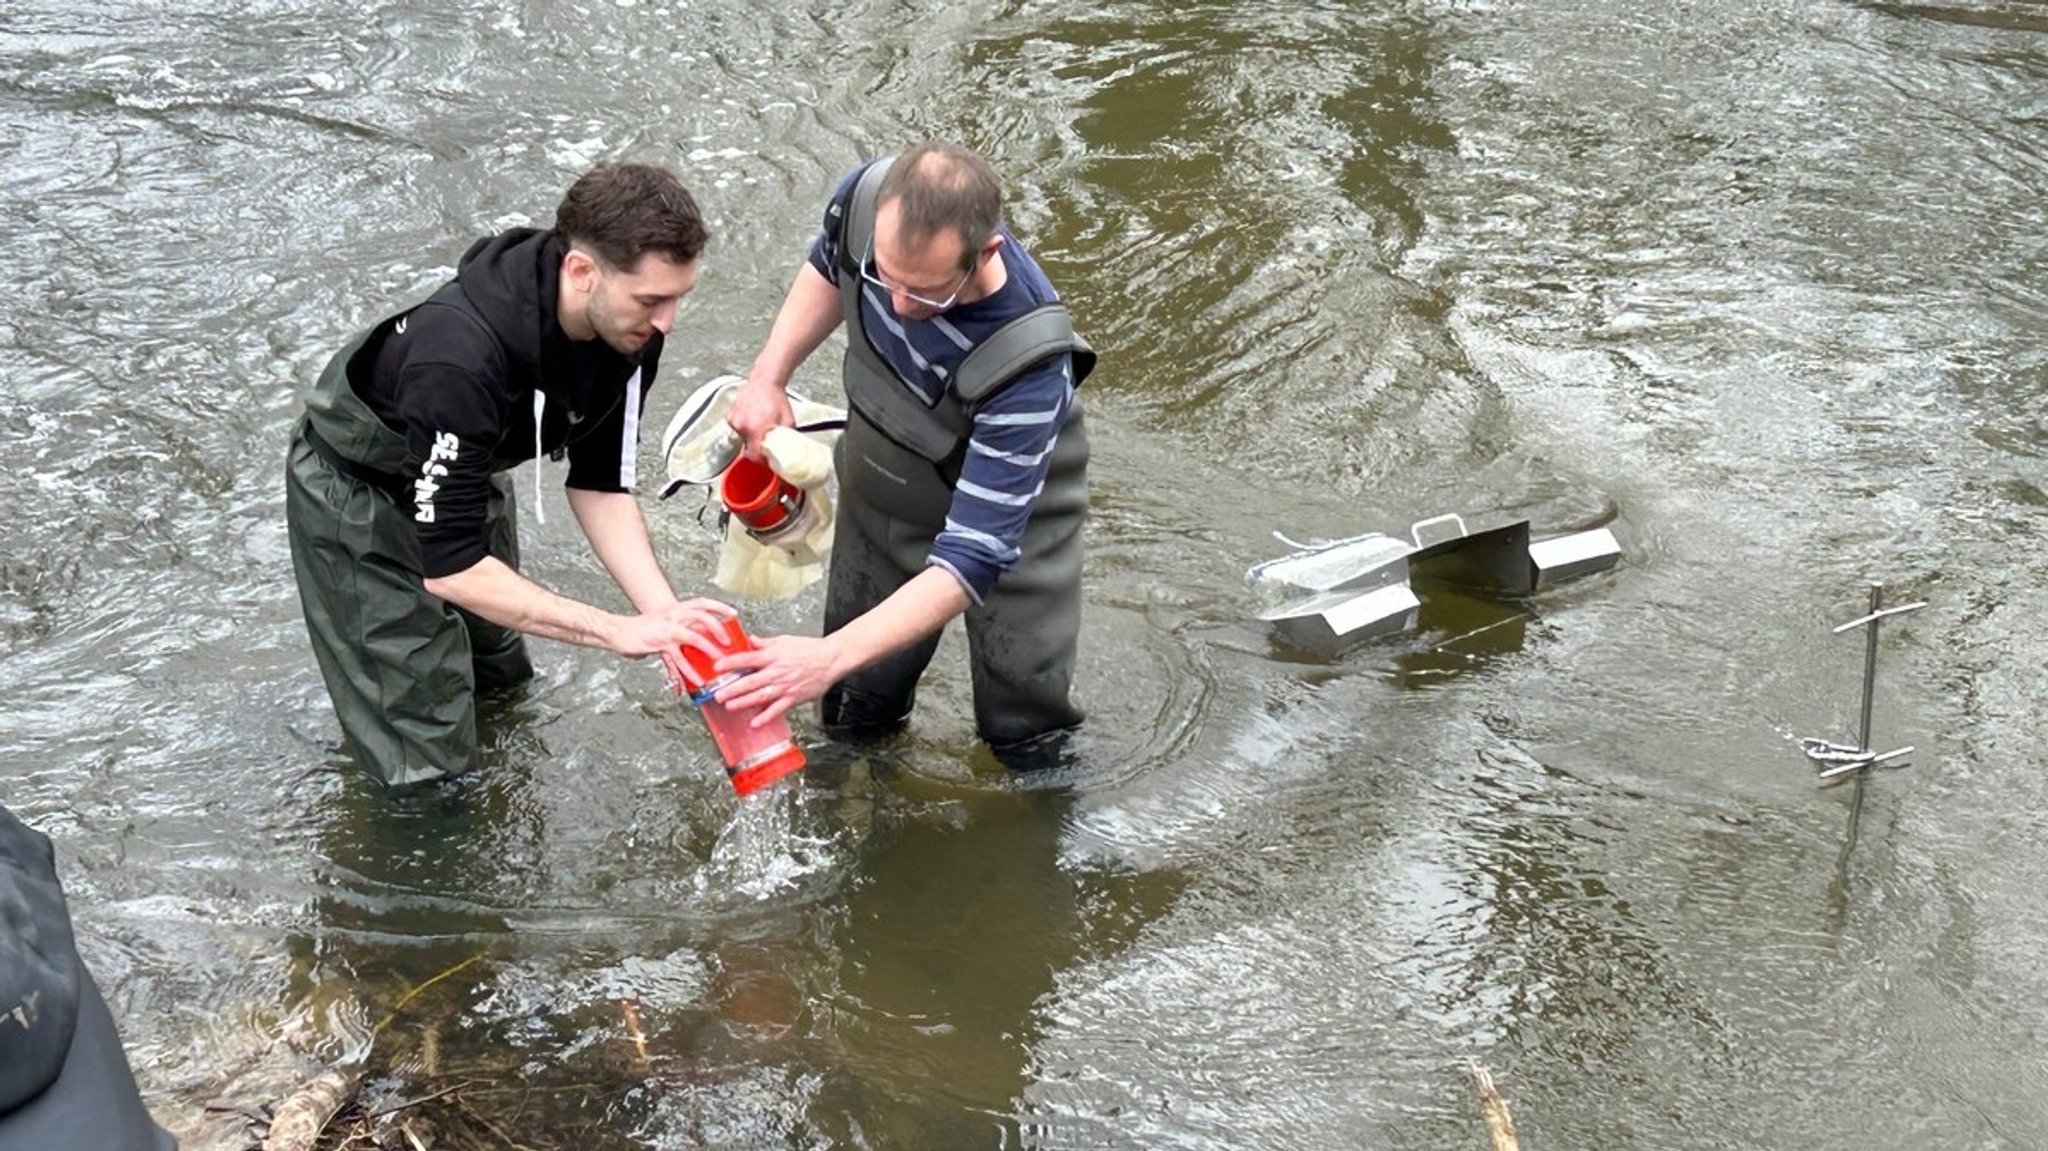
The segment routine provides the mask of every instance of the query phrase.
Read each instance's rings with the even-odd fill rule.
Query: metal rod
[[[1879,619],[1910,612],[1927,606],[1926,600],[1909,604],[1901,605],[1875,612],[1844,623],[1832,629],[1832,634],[1840,634]]]
[[[1858,750],[1870,751],[1871,724],[1878,645],[1878,634],[1883,594],[1883,584],[1872,584],[1870,590],[1870,614],[1867,625],[1866,646],[1858,740]]]
[[[1854,786],[1847,823],[1845,837],[1837,862],[1837,885],[1846,897],[1847,891],[1849,859],[1858,839],[1861,815],[1866,795],[1867,774],[1859,772],[1854,778]],[[1824,787],[1831,787],[1833,782],[1820,784]]]

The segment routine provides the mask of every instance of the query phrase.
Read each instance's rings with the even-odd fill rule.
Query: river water
[[[2048,8],[2034,0],[1485,3],[569,3],[16,0],[0,8],[0,195],[12,272],[0,299],[0,799],[56,841],[87,959],[108,991],[153,1109],[193,1147],[245,1147],[252,1111],[373,1027],[371,1083],[459,1085],[469,1107],[530,1147],[1484,1148],[1470,1066],[1490,1068],[1529,1147],[2028,1147],[2048,1128],[2048,865],[2035,840],[2048,808],[2048,478]],[[595,159],[672,163],[704,202],[716,234],[648,414],[657,428],[695,383],[750,360],[838,175],[927,134],[967,141],[1006,176],[1011,220],[1067,294],[1104,363],[1086,389],[1095,444],[1080,763],[1055,777],[1011,780],[973,742],[961,642],[947,639],[907,739],[741,808],[705,734],[647,666],[543,643],[535,688],[490,720],[488,770],[459,788],[392,799],[349,771],[300,624],[282,528],[281,459],[300,391],[346,332],[434,286],[474,234],[549,217],[562,186]],[[1253,625],[1245,570],[1300,539],[1391,531],[1445,512],[1559,528],[1613,511],[1622,565],[1517,603],[1428,589],[1421,629],[1322,659],[1280,649]],[[1909,768],[1823,791],[1797,737],[1855,738],[1863,639],[1830,631],[1866,610],[1869,584],[1928,606],[1884,626],[1872,744],[1915,747]],[[555,478],[524,538],[528,572],[572,596],[617,600],[573,530]],[[646,506],[676,583],[704,587],[714,551],[693,499]],[[817,594],[748,610],[758,632],[816,627]],[[830,355],[802,383],[830,397]]]

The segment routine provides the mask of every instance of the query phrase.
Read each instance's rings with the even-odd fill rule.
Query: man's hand
[[[704,597],[677,601],[627,619],[617,636],[612,650],[634,659],[653,654],[662,659],[669,691],[680,696],[684,692],[686,667],[682,655],[683,647],[694,648],[711,660],[717,659],[723,651],[710,636],[721,622],[737,613],[730,606]]]
[[[424,581],[428,593],[508,628],[532,635],[607,650],[633,659],[658,654],[667,672],[671,690],[680,690],[683,667],[681,648],[692,647],[714,660],[722,652],[709,637],[721,621],[737,613],[731,606],[706,598],[676,599],[666,591],[666,585],[640,581],[648,588],[660,587],[659,599],[650,591],[645,608],[634,615],[620,615],[558,595],[532,582],[494,557],[486,557],[462,572]]]
[[[796,706],[819,698],[830,686],[854,672],[941,630],[947,622],[967,609],[970,602],[967,591],[947,569],[928,567],[876,606],[826,637],[778,636],[757,640],[757,651],[728,654],[715,665],[719,672],[742,671],[749,673],[720,692],[720,698],[736,709],[762,707],[754,725],[765,724]]]
[[[759,706],[762,710],[753,721],[756,727],[817,698],[853,668],[840,665],[841,647],[832,637],[776,636],[756,640],[756,650],[729,654],[717,662],[718,672],[741,671],[749,674],[720,690],[718,699],[736,712]]]
[[[793,410],[784,387],[757,370],[750,374],[746,383],[736,393],[726,415],[726,421],[743,440],[747,454],[759,459],[762,453],[761,441],[768,431],[779,426],[792,426],[794,422]]]

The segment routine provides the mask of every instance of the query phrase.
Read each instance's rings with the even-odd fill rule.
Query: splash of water
[[[800,789],[783,787],[741,798],[718,837],[705,867],[696,876],[700,895],[716,891],[735,893],[758,902],[797,887],[805,877],[824,870],[832,863],[833,836],[808,834],[799,828]]]

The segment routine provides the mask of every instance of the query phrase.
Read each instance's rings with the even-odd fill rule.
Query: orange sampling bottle
[[[716,675],[712,657],[686,645],[681,651],[686,670],[684,685],[692,702],[697,706],[723,758],[728,777],[737,795],[746,796],[803,767],[807,759],[795,740],[786,716],[756,727],[753,722],[760,708],[733,709],[718,700],[717,693],[742,675],[738,672]],[[754,645],[737,617],[727,617],[710,636],[725,654],[753,649]]]

